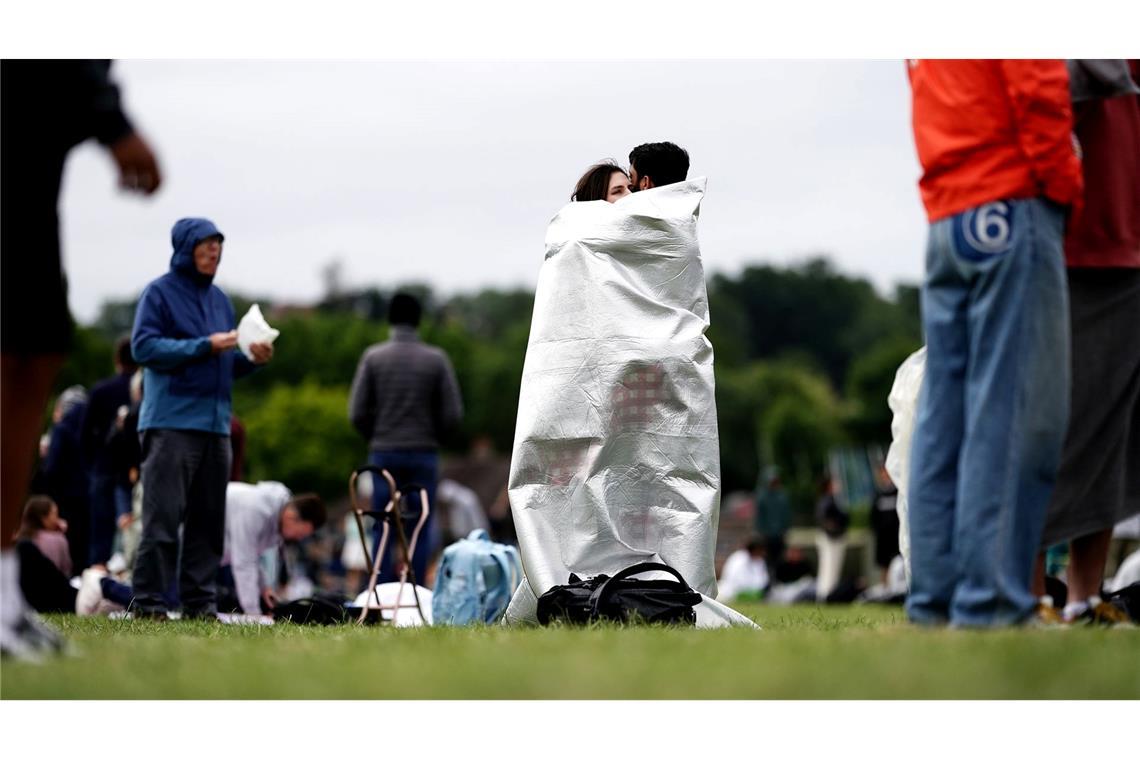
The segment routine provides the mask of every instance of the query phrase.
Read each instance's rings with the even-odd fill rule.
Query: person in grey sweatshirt
[[[412,294],[396,293],[389,304],[390,340],[369,347],[362,356],[353,379],[348,408],[349,417],[354,427],[370,443],[369,463],[390,471],[402,493],[413,483],[426,489],[429,502],[429,517],[412,557],[416,581],[421,584],[425,581],[427,564],[433,548],[435,492],[439,468],[438,450],[444,437],[460,424],[463,414],[462,400],[452,364],[444,351],[421,341],[416,332],[423,311],[420,303]],[[388,485],[378,477],[374,482],[373,498],[376,509],[383,509],[389,498]],[[391,562],[391,552],[386,552],[381,569],[380,582],[396,581],[397,573]],[[419,496],[410,494],[417,505]]]

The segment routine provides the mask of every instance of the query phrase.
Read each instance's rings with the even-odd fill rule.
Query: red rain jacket
[[[919,185],[930,222],[997,200],[1043,196],[1063,206],[1078,206],[1082,191],[1081,168],[1072,137],[1073,122],[1067,69],[1063,60],[922,60],[907,62],[913,97],[913,130],[923,174]]]

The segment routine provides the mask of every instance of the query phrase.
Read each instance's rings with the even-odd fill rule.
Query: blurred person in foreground
[[[411,562],[417,583],[425,583],[429,557],[433,552],[436,494],[439,466],[438,450],[443,439],[460,424],[463,414],[462,400],[452,364],[443,349],[425,344],[416,334],[423,310],[419,300],[410,294],[396,293],[389,304],[390,335],[387,341],[368,347],[361,357],[352,383],[348,407],[348,416],[355,429],[369,442],[369,463],[390,471],[400,491],[412,483],[427,489],[430,512]],[[383,478],[373,477],[373,497],[375,508],[381,511],[390,499],[389,488]],[[385,552],[379,578],[380,583],[398,580],[397,570],[391,560],[393,552]],[[418,514],[418,494],[413,493],[411,500]],[[381,524],[377,523],[374,531],[378,543]]]
[[[119,186],[129,191],[152,194],[162,181],[155,156],[122,110],[118,87],[109,79],[110,61],[74,60],[55,61],[5,60],[0,66],[0,112],[4,117],[0,136],[0,276],[0,414],[4,427],[0,453],[0,653],[31,658],[44,651],[58,650],[62,643],[57,635],[31,615],[21,596],[12,536],[23,505],[34,460],[37,434],[53,383],[71,347],[72,329],[60,252],[58,198],[66,157],[73,147],[94,136],[109,151],[119,170]]]
[[[1075,131],[1083,151],[1084,209],[1065,235],[1070,324],[1072,333],[1072,410],[1054,493],[1046,519],[1041,551],[1058,543],[1069,542],[1068,602],[1059,615],[1066,622],[1121,623],[1128,615],[1102,599],[1101,588],[1114,525],[1140,512],[1140,86],[1140,62],[1121,60],[1070,60]],[[1039,563],[1034,589],[1042,604],[1039,612],[1046,621],[1056,621],[1058,611],[1046,602],[1043,558]]]
[[[253,361],[237,350],[234,308],[225,293],[213,283],[222,255],[224,236],[212,221],[201,218],[182,218],[174,224],[171,235],[173,251],[168,272],[145,287],[137,307],[131,342],[133,356],[144,369],[144,388],[138,426],[142,439],[142,531],[132,577],[135,616],[166,619],[175,574],[184,617],[210,619],[216,617],[216,580],[224,547],[226,487],[231,473],[231,392],[233,380],[246,375],[273,358],[272,344],[252,343]]]
[[[1030,588],[1035,558],[1058,465],[1069,412],[1069,324],[1062,240],[1066,216],[1082,194],[1081,167],[1073,140],[1068,74],[1062,60],[912,60],[907,63],[913,98],[913,130],[923,174],[919,186],[930,223],[921,315],[928,351],[912,447],[908,498],[912,577],[906,608],[910,619],[918,624],[987,627],[1020,624],[1033,618],[1038,603]]]

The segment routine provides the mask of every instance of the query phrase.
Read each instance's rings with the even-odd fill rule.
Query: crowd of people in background
[[[928,352],[909,484],[911,574],[900,580],[897,490],[879,467],[869,516],[877,577],[857,582],[843,574],[852,521],[832,476],[822,473],[815,510],[814,568],[801,544],[789,543],[793,512],[778,471],[767,469],[755,499],[755,534],[723,562],[721,588],[727,597],[795,601],[902,600],[912,621],[927,625],[996,626],[1035,620],[1121,622],[1125,615],[1101,597],[1113,526],[1140,511],[1140,168],[1140,72],[1132,61],[908,61],[922,197],[930,222],[922,312]],[[293,494],[284,483],[242,483],[245,437],[231,409],[231,383],[272,361],[271,341],[239,348],[234,306],[214,282],[226,238],[211,220],[187,217],[173,224],[170,269],[143,290],[131,336],[115,345],[114,374],[90,388],[68,387],[56,400],[31,489],[36,496],[24,498],[32,452],[20,452],[23,437],[34,429],[69,341],[55,210],[63,161],[72,146],[92,135],[111,149],[126,188],[151,193],[161,182],[156,160],[123,113],[105,65],[75,62],[40,69],[4,62],[4,519],[5,651],[15,651],[9,631],[31,630],[9,589],[17,576],[27,601],[38,611],[123,612],[142,618],[214,618],[221,609],[256,614],[274,609],[282,583],[269,558],[314,534],[327,520],[326,506],[316,494]],[[366,442],[367,460],[448,507],[440,519],[433,509],[414,557],[385,556],[380,581],[395,579],[405,561],[419,583],[430,582],[430,559],[466,531],[510,523],[461,482],[440,482],[440,447],[463,418],[462,396],[448,355],[418,338],[422,304],[402,292],[390,299],[388,340],[365,351],[352,382],[347,418]],[[597,164],[579,181],[573,199],[611,201],[654,184],[632,165],[629,174],[615,164]],[[346,528],[341,550],[324,551],[325,567],[336,567],[345,593],[359,591],[365,567]],[[1068,546],[1068,600],[1047,594],[1046,548]],[[31,296],[44,324],[16,330],[12,317]],[[371,495],[378,510],[389,500],[386,482],[374,481]],[[59,80],[46,111],[43,76]],[[49,256],[10,255],[47,244]],[[30,125],[7,114],[41,114]],[[24,198],[6,191],[19,181]],[[8,145],[19,137],[21,159]]]

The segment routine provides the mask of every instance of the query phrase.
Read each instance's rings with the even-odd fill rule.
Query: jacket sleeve
[[[1001,67],[1017,126],[1018,140],[1044,196],[1062,205],[1079,207],[1083,188],[1080,160],[1077,155],[1072,136],[1073,122],[1068,73],[1063,60],[1002,60]]]
[[[367,367],[367,353],[361,357],[355,373],[350,392],[348,408],[348,416],[353,426],[361,436],[367,439],[371,438],[375,421],[376,405],[373,386]]]
[[[440,435],[445,435],[455,430],[462,421],[464,410],[461,396],[455,373],[450,361],[445,355],[442,360],[442,365],[439,378],[438,399],[439,404],[437,417]]]
[[[137,363],[150,369],[160,371],[171,371],[186,363],[208,356],[211,350],[209,337],[178,339],[165,336],[164,332],[169,321],[166,317],[166,306],[160,293],[153,287],[148,287],[144,292],[137,307],[131,342],[131,351]]]

